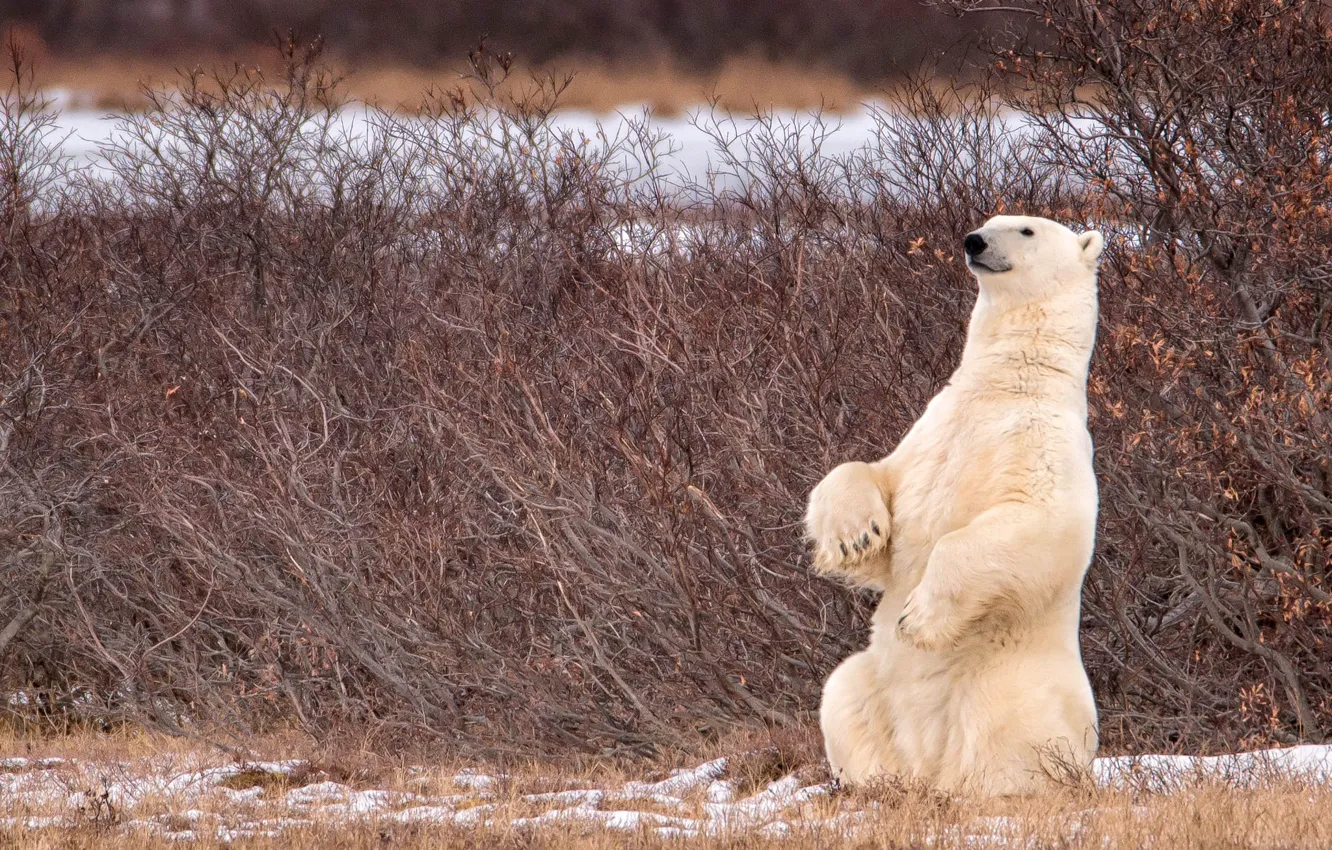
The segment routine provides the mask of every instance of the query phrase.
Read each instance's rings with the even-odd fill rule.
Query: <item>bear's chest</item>
[[[921,571],[937,539],[972,522],[979,514],[1004,501],[1050,499],[1057,489],[1066,441],[1060,413],[1032,404],[976,404],[950,387],[936,397],[893,455],[895,464],[891,511],[893,516],[894,572],[908,577]]]

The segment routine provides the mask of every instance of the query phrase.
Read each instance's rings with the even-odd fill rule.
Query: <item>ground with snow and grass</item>
[[[255,761],[184,743],[141,736],[91,741],[13,738],[0,751],[0,847],[153,847],[191,843],[264,847],[594,847],[667,845],[821,847],[1332,847],[1332,747],[1309,746],[1207,758],[1180,756],[1107,757],[1097,761],[1092,779],[1035,800],[969,801],[897,784],[848,791],[834,788],[810,747],[756,746],[686,766],[524,763],[428,766],[378,761],[376,769],[348,768],[325,757]]]

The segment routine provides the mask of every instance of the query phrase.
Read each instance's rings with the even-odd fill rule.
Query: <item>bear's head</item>
[[[1038,217],[1000,215],[990,219],[980,228],[968,234],[963,241],[967,266],[977,278],[982,289],[992,294],[1022,297],[1046,297],[1060,294],[1070,289],[1094,288],[1097,265],[1105,241],[1097,231],[1077,233],[1054,221]]]

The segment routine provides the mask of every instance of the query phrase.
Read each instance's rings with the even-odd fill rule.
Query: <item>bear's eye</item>
[[[1022,235],[1029,237],[1034,236],[1034,230],[1030,228],[1024,228],[1020,231]]]

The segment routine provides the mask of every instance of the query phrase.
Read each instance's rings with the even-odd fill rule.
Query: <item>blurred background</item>
[[[929,59],[953,74],[964,67],[981,29],[997,32],[1011,23],[998,15],[974,16],[964,21],[920,0],[434,0],[8,0],[0,4],[0,18],[39,62],[42,81],[66,90],[79,107],[120,108],[139,106],[138,81],[170,79],[176,67],[235,60],[253,64],[271,61],[274,33],[291,31],[301,38],[323,37],[355,97],[390,106],[414,108],[425,85],[450,82],[483,36],[493,49],[512,52],[520,67],[578,71],[577,78],[562,103],[568,107],[604,110],[627,104],[647,104],[670,114],[715,95],[728,106],[850,109],[875,93],[877,87]]]

